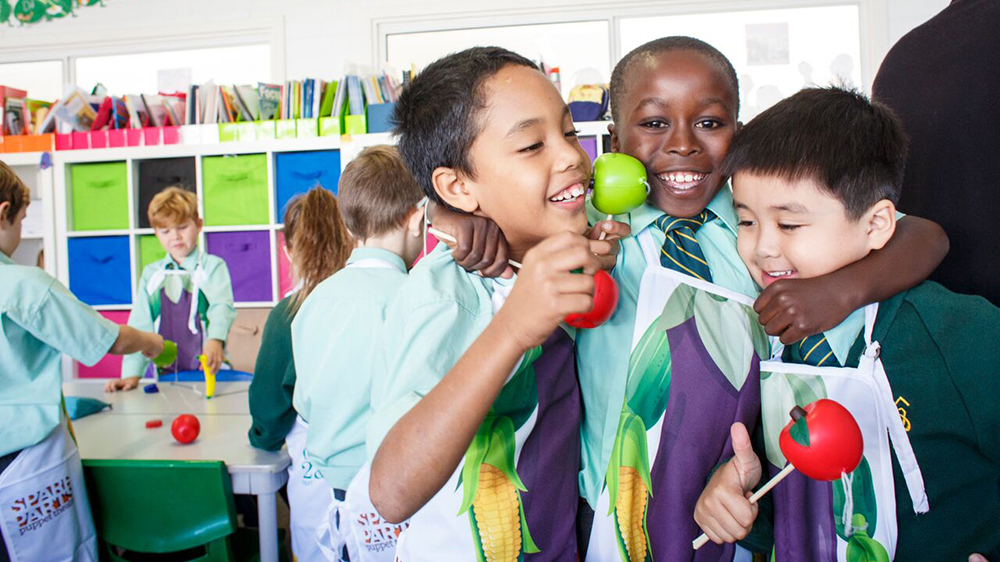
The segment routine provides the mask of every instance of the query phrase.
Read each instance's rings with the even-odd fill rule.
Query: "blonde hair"
[[[377,145],[366,148],[346,166],[339,182],[339,198],[347,227],[357,238],[362,240],[381,235],[401,227],[409,213],[424,196],[423,192],[395,147],[387,145]]]
[[[147,213],[150,223],[155,228],[168,228],[181,225],[191,220],[195,220],[199,218],[196,194],[179,186],[170,186],[155,195],[150,203]]]
[[[315,287],[329,276],[343,268],[353,248],[354,242],[341,217],[337,197],[323,187],[317,186],[306,193],[294,197],[287,205],[284,221],[285,242],[302,287],[292,296],[289,313],[293,315]]]
[[[27,186],[17,175],[10,166],[3,162],[0,162],[0,203],[9,202],[10,206],[7,211],[6,216],[0,217],[0,219],[5,219],[12,224],[18,215],[30,202],[30,190]]]

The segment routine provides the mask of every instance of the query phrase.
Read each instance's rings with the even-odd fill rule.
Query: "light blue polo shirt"
[[[119,327],[80,301],[56,280],[37,267],[16,265],[6,254],[0,253],[0,369],[0,456],[35,445],[40,442],[59,425],[62,388],[61,354],[65,353],[87,366],[95,364],[106,354],[118,337]]]
[[[602,488],[624,400],[640,282],[647,265],[638,237],[648,227],[658,248],[665,240],[665,235],[652,223],[663,214],[661,210],[646,204],[629,214],[619,215],[614,219],[630,225],[632,236],[621,240],[617,264],[612,274],[620,288],[620,298],[617,310],[610,320],[598,328],[579,331],[577,342],[578,369],[584,404],[584,419],[582,431],[582,453],[580,483],[581,494],[594,507]],[[738,220],[733,205],[732,193],[727,183],[706,207],[718,216],[697,230],[696,236],[711,270],[714,283],[755,299],[759,291],[738,254],[736,243]],[[588,212],[591,225],[608,217],[589,207]]]
[[[296,373],[293,406],[298,414],[309,423],[306,444],[307,455],[331,487],[345,490],[366,459],[365,438],[369,417],[372,376],[377,372],[372,365],[382,343],[379,338],[389,302],[407,279],[406,267],[401,257],[387,250],[376,248],[358,248],[353,250],[346,267],[317,285],[301,306],[292,323],[292,344]],[[350,267],[363,260],[377,260],[388,267]]]

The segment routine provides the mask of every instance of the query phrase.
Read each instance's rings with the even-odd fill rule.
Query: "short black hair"
[[[394,115],[394,132],[398,137],[398,148],[409,169],[429,199],[443,204],[432,184],[432,172],[439,167],[450,167],[474,178],[474,170],[469,158],[470,147],[483,128],[478,115],[486,106],[483,89],[485,81],[510,64],[538,69],[532,61],[511,51],[498,47],[476,47],[448,55],[430,64],[403,90],[396,104]]]
[[[813,179],[824,189],[843,203],[850,220],[856,220],[883,198],[897,204],[900,196],[908,145],[901,121],[888,106],[871,100],[857,91],[838,87],[804,89],[780,102],[758,115],[738,132],[731,144],[722,168],[722,174],[729,177],[738,172],[777,177],[790,181]]]
[[[729,59],[717,49],[708,43],[695,38],[684,36],[669,36],[652,40],[634,49],[622,58],[616,65],[612,73],[610,85],[610,102],[613,122],[618,122],[620,115],[620,105],[629,91],[629,86],[634,80],[630,78],[633,68],[642,60],[673,51],[695,51],[707,57],[718,65],[725,74],[730,84],[736,105],[735,110],[738,116],[740,100],[738,79],[735,69]]]

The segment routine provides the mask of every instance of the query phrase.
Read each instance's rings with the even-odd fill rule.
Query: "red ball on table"
[[[179,442],[185,444],[193,442],[198,436],[200,432],[200,422],[196,416],[188,414],[183,414],[176,417],[171,426],[171,432],[174,438]]]

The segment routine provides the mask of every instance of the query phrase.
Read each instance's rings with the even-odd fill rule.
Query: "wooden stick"
[[[437,238],[445,242],[449,242],[453,244],[457,244],[457,240],[452,236],[443,232],[432,227],[428,227],[428,232],[432,234]],[[509,259],[508,262],[510,265],[521,270],[522,264],[514,260]]]
[[[602,232],[598,240],[601,241],[605,240],[605,239],[607,235],[607,231],[602,231]],[[606,217],[605,221],[610,221],[614,218],[612,214],[608,214],[607,219]]]
[[[791,463],[788,463],[783,470],[776,475],[759,490],[750,497],[749,501],[752,505],[755,503],[795,469]],[[697,550],[709,541],[708,536],[704,533],[692,542],[693,549]]]

